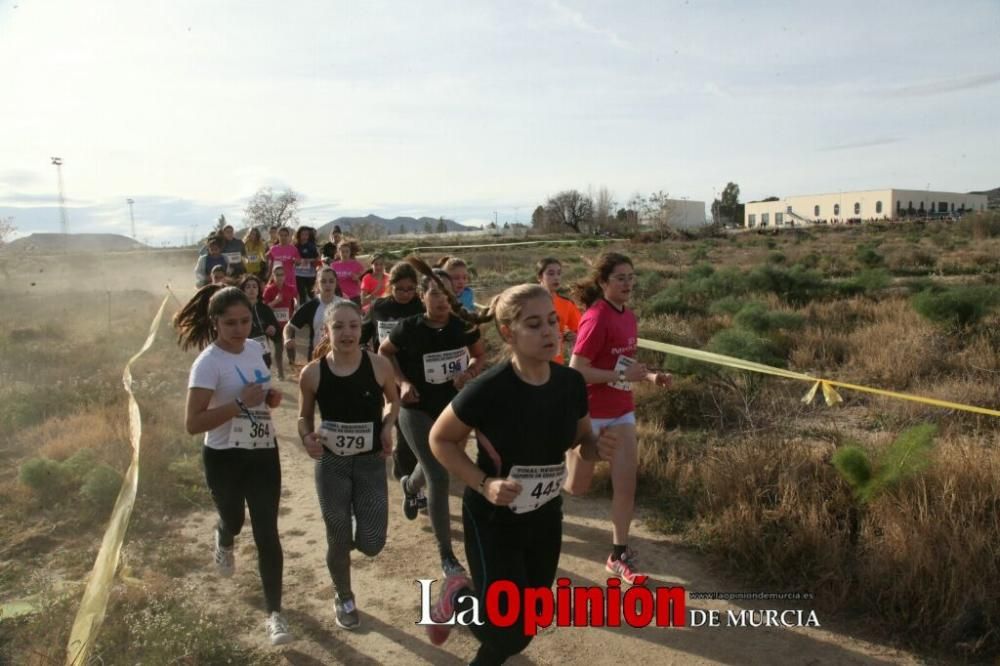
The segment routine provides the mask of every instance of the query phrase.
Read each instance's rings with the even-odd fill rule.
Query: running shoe
[[[227,547],[222,545],[220,541],[220,534],[217,527],[214,531],[215,539],[214,560],[219,574],[224,577],[232,577],[235,571],[235,567],[234,546]]]
[[[418,511],[423,514],[427,514],[428,501],[423,489],[420,489],[417,494],[417,503]]]
[[[402,506],[403,513],[407,520],[414,520],[417,516],[418,512],[417,495],[408,492],[406,485],[409,475],[401,477],[400,482],[403,493]]]
[[[629,585],[634,585],[637,577],[641,575],[637,570],[637,554],[628,548],[621,558],[616,560],[609,556],[606,562],[606,571],[610,574],[616,576]]]
[[[266,629],[271,645],[277,646],[291,642],[294,639],[289,631],[287,623],[281,613],[277,612],[272,612],[269,616],[266,622]]]
[[[440,598],[431,610],[431,619],[436,623],[442,623],[450,621],[454,615],[457,597],[462,590],[471,590],[471,582],[464,572],[456,575],[447,577],[443,584]],[[433,645],[439,646],[444,643],[448,638],[454,625],[450,624],[433,624],[427,626],[428,636]]]
[[[467,573],[465,569],[454,555],[449,555],[442,559],[442,572],[447,579],[455,576],[466,576]]]
[[[342,628],[350,630],[357,628],[360,624],[360,620],[353,594],[345,595],[342,599],[339,595],[335,596],[334,604],[335,612],[335,620],[337,625]]]

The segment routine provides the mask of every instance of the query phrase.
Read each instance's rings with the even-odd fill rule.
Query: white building
[[[874,190],[786,197],[775,201],[745,203],[744,227],[755,228],[796,226],[824,221],[831,223],[854,221],[939,216],[986,210],[988,199],[987,195],[921,190],[882,189]]]
[[[676,229],[684,229],[704,226],[707,222],[706,217],[705,201],[695,201],[684,199],[668,199],[667,204],[669,208],[669,217],[668,219],[670,226]]]

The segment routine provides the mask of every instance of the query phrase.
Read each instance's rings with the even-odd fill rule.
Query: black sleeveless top
[[[377,455],[382,451],[380,436],[384,401],[382,389],[376,379],[372,362],[368,351],[362,351],[362,360],[355,372],[347,376],[338,376],[333,373],[326,355],[320,361],[320,377],[316,398],[322,420],[346,423],[373,422],[373,450],[359,455]]]

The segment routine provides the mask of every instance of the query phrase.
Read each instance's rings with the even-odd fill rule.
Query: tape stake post
[[[169,293],[163,300],[150,326],[148,335],[142,348],[128,360],[123,372],[123,385],[128,395],[129,431],[132,450],[131,461],[115,503],[110,519],[72,627],[67,648],[66,666],[81,666],[87,663],[89,655],[104,619],[112,582],[120,559],[121,550],[136,496],[138,479],[140,444],[142,431],[139,407],[132,391],[132,366],[153,344],[169,298]]]

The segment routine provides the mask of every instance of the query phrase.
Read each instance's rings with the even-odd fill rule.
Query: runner
[[[295,336],[299,328],[310,327],[310,334],[306,362],[312,359],[314,351],[324,335],[324,315],[327,308],[337,302],[345,299],[340,298],[338,292],[337,277],[333,270],[327,267],[322,267],[318,273],[318,282],[316,286],[317,296],[299,306],[284,329],[283,333],[284,345],[286,349],[295,349]]]
[[[261,237],[260,231],[255,227],[251,227],[243,239],[246,254],[245,265],[246,271],[263,279],[266,277],[266,270],[265,257],[267,248]]]
[[[541,285],[548,290],[552,298],[559,318],[560,338],[559,352],[553,361],[559,364],[564,364],[563,345],[568,345],[572,350],[580,324],[581,314],[575,303],[559,294],[558,290],[561,285],[562,269],[561,261],[552,257],[547,257],[540,260],[536,265],[536,275]]]
[[[287,354],[290,366],[294,364],[296,351],[294,345],[290,348],[285,348],[282,334],[285,327],[296,307],[297,290],[294,285],[290,285],[285,282],[285,268],[279,263],[272,271],[270,279],[264,289],[263,300],[272,310],[278,323],[277,331],[272,338],[275,351],[275,359],[279,380],[285,380],[282,348]]]
[[[430,435],[431,450],[448,471],[465,481],[462,510],[466,553],[473,581],[460,574],[444,581],[442,596],[431,616],[438,623],[451,618],[457,596],[476,596],[483,609],[489,585],[500,580],[511,580],[522,592],[528,588],[551,588],[555,580],[561,547],[562,515],[561,484],[566,475],[565,452],[575,446],[587,461],[611,460],[619,440],[609,432],[596,437],[589,420],[585,381],[579,372],[552,362],[561,342],[558,315],[548,291],[540,285],[518,285],[494,298],[490,308],[501,337],[511,350],[512,358],[489,370],[461,391],[436,421]],[[481,644],[473,664],[499,664],[525,649],[533,637],[524,635],[521,614],[512,626],[500,627],[488,624],[470,627]],[[431,641],[440,645],[448,636],[451,626],[428,626]],[[465,453],[467,437],[475,429],[479,449],[475,464]]]
[[[360,305],[361,301],[361,293],[360,280],[365,271],[364,266],[354,258],[360,249],[355,241],[343,240],[338,247],[338,259],[332,262],[331,266],[337,275],[340,289],[344,297]]]
[[[211,284],[221,286],[229,286],[230,283],[227,277],[227,269],[217,265],[212,268],[211,275]]]
[[[612,496],[612,552],[605,563],[607,571],[631,585],[638,574],[636,552],[628,547],[629,530],[633,515],[638,458],[632,382],[649,381],[663,387],[670,387],[672,376],[648,368],[634,359],[637,347],[637,323],[634,313],[626,307],[636,278],[633,265],[629,257],[616,253],[606,253],[599,258],[590,277],[574,286],[574,297],[588,308],[582,317],[570,365],[581,373],[586,381],[592,424],[596,432],[610,431],[622,442],[611,462]],[[579,454],[571,451],[567,455],[569,474],[565,488],[573,494],[583,493],[589,487],[594,471],[593,463],[582,459]]]
[[[370,267],[363,275],[361,282],[361,303],[365,311],[367,311],[375,299],[382,298],[386,292],[389,274],[385,270],[386,262],[388,258],[385,254],[377,253],[372,258]]]
[[[280,244],[279,235],[278,236],[279,226],[277,225],[271,225],[268,230],[269,236],[267,243],[267,249]]]
[[[260,278],[253,274],[247,273],[240,283],[240,289],[246,294],[251,306],[252,322],[250,337],[259,343],[264,351],[263,357],[266,365],[270,370],[272,357],[268,343],[268,338],[274,339],[278,332],[279,323],[272,309],[265,303],[261,302],[260,298],[263,288]],[[280,357],[281,346],[275,343],[275,349]]]
[[[330,240],[323,245],[322,250],[322,256],[328,263],[336,260],[337,250],[342,240],[342,232],[339,225],[335,225],[330,233]]]
[[[207,239],[206,247],[208,252],[199,256],[195,269],[196,286],[200,288],[208,284],[212,281],[212,271],[216,266],[220,267],[225,271],[227,267],[227,262],[225,258],[221,253],[222,245],[221,241],[215,236],[212,236]]]
[[[374,300],[363,327],[362,344],[372,341],[372,348],[377,352],[382,342],[387,339],[391,330],[399,320],[425,312],[423,302],[415,297],[417,285],[417,272],[411,265],[402,262],[395,265],[389,275],[389,297]],[[397,480],[406,475],[411,474],[417,461],[397,421],[396,432],[396,444],[392,456],[393,462],[392,473]]]
[[[279,244],[269,248],[267,255],[269,271],[273,273],[275,265],[281,265],[284,270],[285,283],[295,288],[298,295],[298,290],[294,271],[297,263],[301,258],[297,248],[291,242],[291,231],[286,227],[282,227],[278,231]]]
[[[419,284],[419,293],[427,314],[419,314],[400,320],[380,346],[379,353],[392,361],[402,392],[401,428],[418,461],[413,473],[400,479],[403,495],[403,514],[409,520],[415,519],[418,512],[417,494],[426,484],[429,516],[438,547],[443,572],[446,576],[464,572],[452,549],[448,503],[448,473],[429,449],[428,434],[434,421],[463,386],[481,371],[484,360],[484,350],[478,327],[472,326],[455,316],[456,303],[448,287],[421,261],[409,257],[425,273]]]
[[[315,469],[316,486],[327,534],[327,564],[335,590],[335,622],[342,628],[353,629],[359,626],[360,620],[351,581],[350,551],[355,548],[368,557],[376,556],[385,545],[388,522],[387,491],[384,458],[388,456],[392,445],[392,431],[399,412],[399,399],[392,365],[385,359],[360,347],[362,315],[359,307],[351,302],[341,300],[325,311],[324,322],[333,348],[322,357],[309,363],[301,374],[298,430],[307,451],[317,462]],[[314,426],[314,408],[318,403],[322,421],[318,433]],[[391,405],[389,413],[383,416],[383,398]]]
[[[245,272],[244,263],[244,258],[246,254],[246,250],[243,241],[234,237],[234,229],[232,225],[227,225],[223,228],[222,237],[222,247],[221,251],[226,258],[228,265],[228,275],[231,277],[239,277]]]
[[[470,312],[475,312],[474,294],[471,288],[467,286],[469,279],[468,267],[465,261],[459,258],[447,256],[438,261],[437,266],[443,268],[447,273],[451,279],[455,295],[464,308]]]
[[[296,241],[295,245],[300,257],[295,266],[295,281],[298,289],[300,302],[304,303],[308,300],[316,281],[316,268],[319,263],[319,252],[315,240],[315,230],[307,226],[300,226],[297,230],[295,236]]]
[[[174,325],[178,332],[178,344],[185,350],[192,347],[202,350],[190,369],[184,427],[190,435],[205,433],[203,453],[206,480],[219,516],[214,532],[214,560],[221,576],[232,576],[235,568],[234,539],[241,531],[245,520],[245,506],[249,508],[267,614],[266,629],[269,640],[274,646],[293,640],[281,611],[283,556],[277,526],[281,481],[278,445],[269,410],[280,405],[281,393],[269,387],[270,379],[259,344],[247,338],[251,330],[252,314],[247,296],[237,288],[205,286],[174,316]]]

